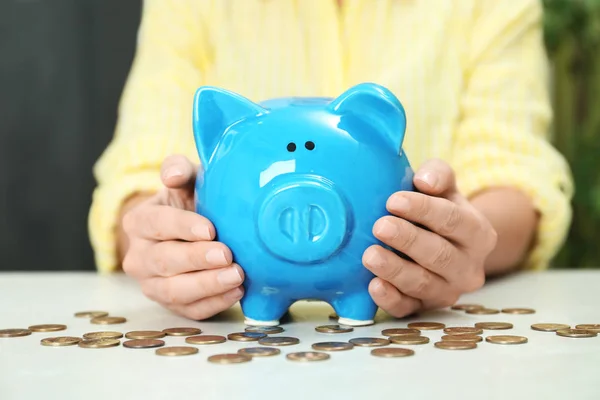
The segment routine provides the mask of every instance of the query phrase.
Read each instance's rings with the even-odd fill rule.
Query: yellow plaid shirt
[[[160,189],[159,167],[165,156],[179,152],[198,162],[192,135],[191,116],[193,94],[200,85],[213,85],[230,89],[256,101],[279,96],[337,96],[352,85],[366,81],[380,83],[394,92],[405,106],[408,122],[404,148],[414,168],[433,156],[444,159],[455,169],[460,190],[467,197],[489,186],[512,185],[530,195],[542,216],[535,247],[527,259],[525,268],[544,269],[565,240],[571,216],[572,181],[568,165],[547,140],[551,111],[547,89],[548,65],[543,45],[540,1],[531,0],[346,0],[341,9],[334,0],[145,0],[136,56],[122,97],[115,137],[94,167],[97,184],[89,217],[89,230],[99,272],[113,271],[117,265],[114,236],[118,213],[124,199],[136,191]]]

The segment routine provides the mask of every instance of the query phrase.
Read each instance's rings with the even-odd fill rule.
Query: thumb
[[[193,184],[196,177],[197,166],[192,163],[188,158],[182,155],[173,155],[166,157],[161,166],[161,179],[166,188],[175,189],[183,188],[192,184]]]
[[[453,169],[445,162],[439,159],[431,159],[427,161],[417,170],[413,179],[414,184],[417,190],[425,194],[434,196],[443,197],[450,199],[459,193],[456,184],[455,175]]]

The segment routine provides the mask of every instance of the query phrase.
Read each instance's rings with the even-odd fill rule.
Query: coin
[[[436,330],[445,328],[445,324],[436,322],[415,322],[407,324],[408,328],[410,328],[422,330]]]
[[[41,340],[41,344],[45,346],[60,347],[65,346],[69,346],[78,344],[82,339],[77,337],[51,337],[49,338],[45,338]]]
[[[281,327],[277,326],[249,326],[245,328],[246,333],[247,332],[257,332],[267,334],[274,334],[283,332],[285,330]]]
[[[483,333],[483,329],[476,327],[449,327],[444,329],[444,333],[451,335],[478,335]]]
[[[312,344],[312,348],[315,350],[328,351],[340,351],[352,349],[355,346],[351,343],[347,342],[320,342]]]
[[[467,315],[468,314],[483,315],[496,314],[500,312],[498,309],[487,308],[484,308],[480,309],[470,309],[466,310]]]
[[[123,337],[123,334],[119,332],[109,331],[102,331],[98,332],[94,332],[86,333],[83,336],[84,339],[118,339]]]
[[[505,308],[501,310],[503,313],[512,314],[531,314],[535,313],[535,310],[530,308]]]
[[[208,357],[208,361],[212,363],[221,364],[225,364],[242,363],[251,361],[253,357],[247,356],[249,355],[230,353],[232,354],[227,353],[225,354],[219,354]]]
[[[308,352],[300,352],[290,353],[286,355],[286,359],[293,361],[309,362],[316,361],[321,361],[329,359],[330,355],[326,353],[320,352],[306,351]]]
[[[437,348],[449,350],[462,350],[473,349],[477,348],[477,343],[473,342],[457,341],[444,340],[433,344]]]
[[[125,323],[126,322],[126,318],[122,317],[116,317],[106,316],[104,317],[96,317],[91,319],[90,322],[93,324],[98,324],[102,325],[115,324]]]
[[[227,336],[227,339],[234,341],[248,342],[249,341],[258,341],[259,339],[267,337],[268,336],[264,333],[258,332],[235,332],[237,333],[232,333]]]
[[[486,339],[487,342],[497,344],[523,344],[528,342],[527,338],[522,336],[504,335],[496,335],[492,336],[487,336]]]
[[[336,325],[322,325],[324,326],[319,326],[315,328],[316,331],[322,333],[345,333],[352,332],[353,328],[348,326]]]
[[[533,330],[548,332],[554,332],[558,330],[570,329],[570,325],[555,323],[539,323],[537,324],[530,325]]]
[[[177,356],[192,355],[198,353],[199,351],[197,348],[188,346],[172,346],[170,347],[163,347],[155,351],[156,354],[162,356]]]
[[[483,340],[481,336],[477,335],[445,335],[441,337],[442,342],[443,341],[449,341],[470,342],[476,342],[474,343],[480,342]]]
[[[259,339],[258,343],[262,345],[275,346],[281,346],[294,345],[299,343],[299,339],[294,337],[285,337],[282,336],[278,337],[266,337]]]
[[[159,331],[132,331],[126,333],[125,337],[129,339],[153,339],[162,338],[166,336],[165,332]]]
[[[408,345],[415,345],[426,344],[430,342],[430,338],[423,336],[401,336],[399,337],[390,337],[390,339],[391,343],[395,344]]]
[[[73,315],[78,318],[89,318],[104,317],[109,315],[109,313],[108,312],[100,311],[84,311],[80,312],[77,312]]]
[[[591,332],[598,333],[600,333],[600,324],[579,324],[574,328],[578,329],[582,329],[587,330]]]
[[[103,338],[99,339],[85,339],[79,342],[77,346],[84,348],[105,348],[117,346],[120,344],[120,341],[116,339]]]
[[[417,336],[421,334],[421,331],[417,329],[403,328],[391,328],[389,329],[384,329],[381,333],[385,336],[391,337],[396,336]]]
[[[475,324],[475,327],[488,330],[498,330],[511,329],[513,328],[513,324],[505,322],[479,322]]]
[[[471,309],[481,309],[486,308],[482,305],[478,304],[456,304],[451,307],[451,309],[456,310],[461,310],[465,311]]]
[[[192,336],[186,337],[185,341],[189,344],[203,345],[206,344],[215,344],[222,343],[226,341],[226,339],[224,336],[212,335],[200,335],[198,336]]]
[[[28,329],[4,329],[0,330],[0,338],[19,337],[21,337],[31,335],[32,332]]]
[[[583,338],[596,337],[598,334],[595,332],[590,331],[582,329],[565,329],[563,330],[558,330],[557,329],[556,334],[560,336],[574,338]]]
[[[201,329],[189,327],[179,327],[175,328],[171,328],[165,329],[162,332],[169,336],[187,336],[200,334],[202,332]]]
[[[369,337],[361,337],[357,338],[353,338],[348,341],[355,346],[368,347],[375,347],[386,346],[390,344],[390,339],[377,338]]]
[[[386,358],[411,356],[415,354],[413,350],[409,349],[401,348],[379,348],[371,350],[371,355]]]
[[[272,356],[280,354],[281,350],[276,348],[264,347],[249,347],[238,350],[238,354],[241,354],[253,357],[259,357]]]
[[[129,348],[152,348],[164,346],[165,342],[163,340],[155,339],[134,339],[123,342],[123,346]]]
[[[328,318],[334,320],[340,319],[339,318],[339,317],[336,313],[333,313],[329,314]]]
[[[66,325],[58,324],[45,324],[41,325],[33,325],[28,328],[30,331],[35,332],[49,332],[65,330],[67,328]]]

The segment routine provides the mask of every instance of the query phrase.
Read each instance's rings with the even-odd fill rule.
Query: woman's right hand
[[[229,248],[222,243],[215,241],[215,228],[209,220],[194,211],[194,186],[197,167],[184,157],[176,155],[166,158],[161,169],[161,176],[164,187],[157,193],[138,202],[124,213],[122,221],[122,234],[126,235],[125,248],[121,251],[124,256],[122,265],[125,273],[139,281],[143,292],[146,296],[178,314],[196,320],[208,318],[234,305],[243,295],[243,269],[232,261],[232,254]]]

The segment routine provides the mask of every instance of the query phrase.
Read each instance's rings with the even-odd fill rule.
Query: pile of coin
[[[283,354],[281,347],[300,345],[300,339],[292,336],[279,335],[285,331],[281,326],[270,327],[246,326],[243,331],[230,333],[226,335],[203,334],[201,329],[194,327],[173,327],[160,330],[140,330],[123,333],[116,331],[99,331],[85,333],[82,337],[70,336],[43,337],[39,343],[43,346],[58,347],[71,346],[100,349],[121,346],[128,349],[154,349],[156,355],[169,357],[194,355],[200,352],[197,346],[216,345],[227,342],[257,343],[257,346],[241,348],[235,353],[214,354],[206,358],[208,362],[219,364],[243,363],[251,361],[255,357],[271,357]],[[415,355],[415,351],[401,346],[427,345],[431,339],[423,333],[431,330],[444,332],[440,340],[433,343],[434,348],[446,350],[463,350],[476,349],[482,343],[509,345],[527,344],[530,340],[524,336],[501,334],[483,336],[485,331],[505,331],[513,329],[513,323],[500,321],[478,322],[471,326],[447,326],[443,323],[431,321],[409,322],[406,327],[388,328],[381,330],[381,337],[362,336],[358,335],[347,340],[325,340],[312,343],[310,351],[291,351],[284,355],[287,360],[298,362],[322,361],[331,359],[333,353],[353,350],[357,347],[371,348],[370,355],[383,358],[401,358]],[[597,337],[600,332],[600,324],[579,324],[574,326],[558,323],[535,323],[530,326],[531,330],[541,332],[554,332],[558,337],[579,338]],[[456,304],[450,309],[476,315],[505,314],[521,315],[536,313],[532,308],[489,308],[479,304]],[[23,337],[37,333],[65,331],[68,327],[63,324],[42,324],[22,328],[0,329],[0,338]],[[89,318],[92,324],[107,325],[127,322],[125,317],[111,316],[105,311],[85,311],[75,313],[76,318]],[[325,335],[352,334],[355,328],[338,324],[315,326],[315,332]],[[180,338],[188,345],[179,344],[165,347],[167,337]],[[332,314],[328,318],[336,320],[338,315]]]

